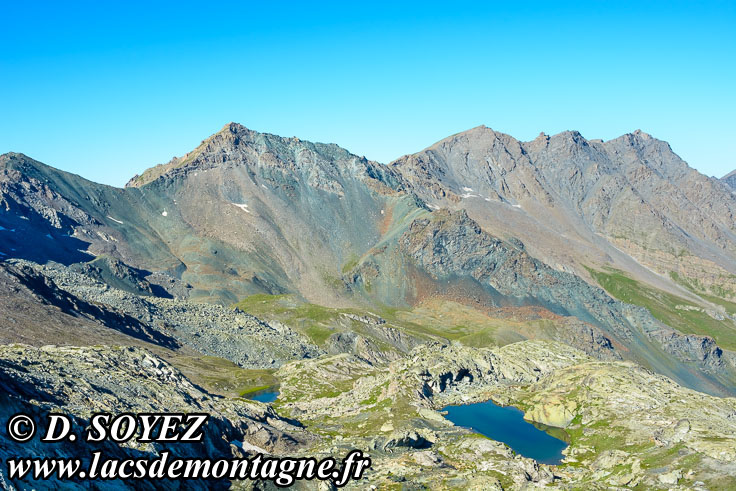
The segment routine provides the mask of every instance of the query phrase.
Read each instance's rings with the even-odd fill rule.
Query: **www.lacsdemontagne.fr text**
[[[191,459],[173,458],[167,450],[154,458],[106,459],[101,451],[92,452],[88,466],[79,458],[13,458],[6,461],[9,478],[22,480],[29,477],[35,480],[55,478],[61,480],[161,480],[165,479],[178,480],[214,479],[271,481],[278,486],[289,486],[298,480],[332,480],[339,488],[354,479],[360,479],[371,463],[370,458],[360,451],[356,450],[351,452],[340,462],[331,457],[320,460],[308,457],[303,458],[275,457],[260,455],[245,459]]]
[[[123,458],[106,458],[103,451],[91,451],[88,458],[34,457],[15,457],[6,460],[6,472],[0,472],[0,485],[4,482],[3,474],[11,480],[44,480],[55,479],[61,481],[102,480],[238,480],[271,481],[279,487],[291,486],[296,480],[330,480],[340,488],[351,480],[360,479],[371,464],[371,457],[358,450],[350,451],[341,462],[330,456],[319,460],[313,457],[277,457],[260,453],[250,458],[181,458],[165,449],[153,457]],[[204,435],[203,429],[210,416],[204,413],[124,413],[117,415],[106,413],[94,413],[90,419],[90,424],[83,431],[83,441],[93,444],[107,440],[122,444],[134,439],[139,443],[157,443],[165,445],[180,443],[201,444]],[[40,431],[36,420],[28,414],[17,413],[7,421],[6,433],[10,440],[22,444],[29,442],[41,432],[40,442],[48,444],[67,440],[72,442],[77,440],[72,418],[66,414],[53,413],[46,415],[45,430]]]

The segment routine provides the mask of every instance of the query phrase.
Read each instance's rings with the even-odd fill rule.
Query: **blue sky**
[[[736,166],[736,2],[468,2],[364,3],[188,2],[127,2],[3,2],[0,6],[0,153],[17,150],[44,162],[100,182],[121,185],[143,169],[189,151],[231,120],[255,130],[337,144],[381,163],[421,149],[453,133],[483,124],[526,141],[543,131],[549,134],[575,128],[588,138],[612,138],[639,128],[671,143],[674,150],[701,172],[719,177]]]

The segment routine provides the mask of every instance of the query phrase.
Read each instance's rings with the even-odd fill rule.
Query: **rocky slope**
[[[668,144],[639,131],[609,141],[587,140],[577,132],[565,132],[551,136],[542,134],[533,141],[522,142],[486,127],[478,127],[442,140],[421,152],[398,159],[390,165],[406,179],[414,192],[432,206],[463,208],[484,228],[498,235],[519,237],[535,256],[559,269],[572,270],[585,278],[585,266],[608,264],[662,288],[677,292],[677,287],[648,270],[664,275],[674,272],[700,281],[708,291],[734,292],[733,276],[736,272],[736,227],[734,219],[736,199],[723,183],[698,173],[673,153]],[[699,268],[690,267],[694,259]]]
[[[57,286],[91,303],[105,305],[133,319],[150,329],[177,340],[180,345],[185,345],[195,349],[202,354],[221,357],[247,368],[263,368],[280,365],[286,360],[317,356],[321,353],[319,349],[298,333],[278,323],[268,324],[251,315],[220,306],[154,297],[141,296],[113,288],[85,275],[78,274],[63,267],[34,266],[40,274],[52,279]],[[30,265],[20,261],[18,264]]]
[[[204,274],[217,275],[225,262],[229,266],[218,280],[217,287],[236,293],[229,300],[239,300],[248,293],[298,293],[321,304],[339,302],[339,293],[334,287],[339,284],[341,267],[360,256],[388,230],[416,209],[413,197],[399,194],[391,188],[398,180],[387,167],[354,155],[335,145],[319,144],[254,132],[236,124],[229,124],[184,158],[150,170],[130,182],[127,190],[140,190],[165,196],[172,204],[167,209],[167,219],[186,221],[194,236],[216,238],[227,250],[201,251],[196,261],[210,263],[200,266],[182,258],[188,267],[183,276],[197,288]]]
[[[417,209],[412,196],[396,194],[389,186],[398,180],[387,167],[365,160],[334,145],[316,144],[254,132],[233,123],[208,139],[188,157],[167,167],[160,177],[147,182],[160,171],[146,173],[135,182],[146,185],[117,189],[92,183],[77,176],[61,172],[19,154],[8,154],[0,157],[0,227],[0,254],[43,262],[50,259],[65,264],[87,261],[103,253],[142,271],[166,271],[192,286],[189,293],[192,298],[231,304],[252,293],[298,293],[323,302],[337,301],[333,286],[339,281],[341,266],[362,255],[383,233]]]
[[[318,356],[323,352],[300,334],[279,323],[268,324],[253,316],[216,305],[200,304],[148,296],[141,296],[113,288],[90,277],[70,270],[62,266],[43,266],[24,261],[14,261],[2,265],[2,272],[23,284],[44,282],[45,289],[36,286],[33,291],[39,300],[49,303],[72,315],[84,317],[127,335],[164,348],[175,349],[186,346],[202,354],[226,359],[246,368],[268,368],[278,366],[287,360]],[[12,315],[3,322],[9,340],[16,341],[8,330],[14,323]],[[44,333],[36,338],[53,342]]]
[[[735,189],[736,189],[736,170],[729,173],[721,178],[721,181],[727,184],[730,188]]]
[[[736,432],[736,399],[707,396],[687,389],[630,363],[596,361],[579,351],[558,343],[526,341],[491,350],[434,343],[420,346],[387,365],[376,366],[351,355],[342,354],[288,363],[277,371],[282,393],[273,407],[250,401],[214,397],[196,386],[169,364],[140,348],[88,347],[34,347],[17,344],[0,346],[0,414],[4,419],[21,410],[40,418],[51,411],[71,414],[79,428],[86,424],[92,412],[203,411],[211,414],[203,444],[100,444],[107,456],[155,456],[165,449],[179,456],[238,457],[262,451],[277,455],[342,456],[355,447],[370,453],[373,465],[362,481],[348,485],[349,489],[396,486],[438,489],[523,489],[531,485],[604,489],[613,486],[641,486],[651,489],[701,489],[728,488],[736,482],[733,451]],[[527,419],[564,428],[569,445],[561,466],[542,465],[513,453],[508,447],[453,425],[442,416],[441,408],[449,404],[470,403],[489,399],[523,408]],[[0,458],[35,452],[45,455],[68,456],[89,453],[90,447],[67,441],[50,445],[6,443],[0,450]],[[230,483],[188,482],[188,488],[209,489]],[[301,483],[301,489],[329,489],[317,483]],[[78,489],[88,488],[89,482],[63,483]],[[10,482],[21,489],[30,486],[32,482]],[[235,486],[250,489],[253,483],[241,482]]]
[[[382,300],[394,294],[399,286],[408,297],[447,296],[469,297],[478,304],[516,306],[535,305],[564,316],[573,316],[598,328],[603,332],[593,343],[613,346],[623,356],[667,375],[689,386],[714,393],[732,393],[731,382],[736,376],[736,356],[731,352],[724,352],[710,338],[680,334],[654,319],[645,309],[615,301],[601,289],[593,287],[573,274],[556,271],[530,256],[519,243],[505,242],[484,232],[464,211],[454,212],[441,210],[414,220],[405,233],[392,243],[387,242],[374,254],[363,259],[352,272],[353,288]],[[586,338],[587,325],[569,326]]]

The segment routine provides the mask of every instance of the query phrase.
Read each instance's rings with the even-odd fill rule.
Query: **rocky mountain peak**
[[[172,175],[177,169],[185,169],[189,171],[205,170],[227,163],[237,163],[249,165],[263,165],[271,167],[283,167],[292,171],[296,168],[340,161],[357,160],[366,163],[365,159],[356,156],[335,144],[314,143],[294,137],[283,137],[267,133],[262,133],[247,128],[239,123],[231,122],[205,140],[196,148],[182,157],[174,157],[170,162],[153,167],[134,177],[127,183],[125,187],[139,187],[166,175]]]
[[[642,149],[648,146],[654,145],[657,146],[666,147],[669,151],[673,153],[668,143],[662,140],[655,138],[651,135],[639,129],[638,129],[631,133],[627,133],[617,138],[604,142],[607,144],[622,144],[637,149]]]
[[[230,122],[223,126],[223,128],[217,133],[225,133],[229,132],[233,134],[237,134],[243,132],[249,132],[256,133],[243,125],[239,123],[235,122]]]
[[[0,155],[0,167],[4,168],[22,166],[29,162],[36,162],[26,155],[22,153],[14,152],[9,152],[4,154]]]
[[[567,130],[554,135],[552,138],[570,140],[576,142],[583,142],[587,141],[579,131],[575,130]]]
[[[425,150],[436,149],[447,149],[458,146],[471,146],[475,148],[489,147],[500,141],[517,141],[509,135],[496,131],[489,127],[484,125],[480,125],[452,135],[439,141]]]
[[[589,146],[589,142],[579,131],[573,130],[567,130],[553,135],[546,140],[548,142],[548,146],[552,151],[566,153]],[[534,142],[538,142],[538,139],[533,141]]]
[[[0,156],[0,162],[5,162],[13,158],[21,157],[25,157],[25,155],[21,153],[12,152],[8,152],[1,155]]]

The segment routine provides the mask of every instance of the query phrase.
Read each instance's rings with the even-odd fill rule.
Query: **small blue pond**
[[[247,395],[248,399],[254,400],[265,403],[269,403],[273,402],[277,399],[279,395],[279,391],[273,388],[270,388],[251,393]]]
[[[564,430],[528,422],[523,419],[523,412],[513,407],[501,407],[488,400],[487,402],[457,406],[448,406],[443,409],[447,411],[446,418],[459,426],[466,427],[491,439],[505,443],[518,454],[545,464],[559,464],[563,458],[562,450],[569,445],[561,439],[566,437]],[[551,436],[550,432],[559,437]]]

